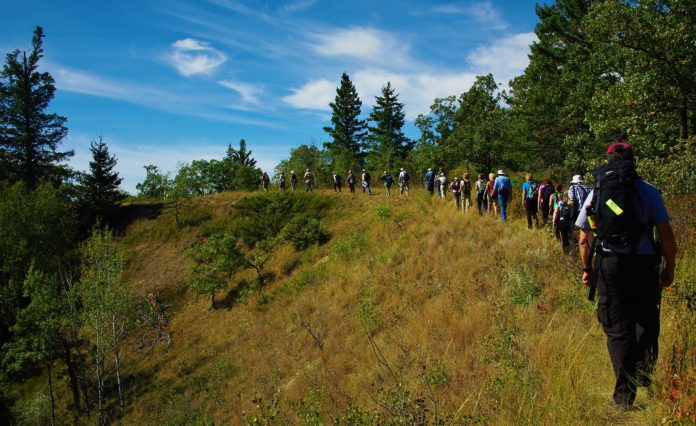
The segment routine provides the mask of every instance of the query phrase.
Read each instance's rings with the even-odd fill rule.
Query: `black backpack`
[[[597,227],[594,231],[599,240],[605,242],[618,251],[628,251],[635,254],[641,238],[647,229],[646,225],[641,223],[637,215],[636,204],[639,200],[635,188],[635,182],[639,177],[631,160],[621,160],[598,167],[592,172],[595,182],[593,198],[588,207],[588,214],[595,215]]]
[[[562,203],[559,207],[558,225],[558,229],[563,230],[570,230],[572,226],[572,209],[570,205],[566,202],[562,202]]]

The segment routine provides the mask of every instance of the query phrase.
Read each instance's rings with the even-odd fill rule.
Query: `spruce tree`
[[[113,217],[118,208],[118,203],[125,197],[119,188],[122,180],[114,169],[117,162],[116,157],[111,155],[106,144],[100,135],[99,141],[92,141],[90,147],[92,159],[89,164],[90,168],[89,172],[79,175],[80,191],[82,204],[92,218],[100,218],[108,223]]]
[[[229,161],[232,164],[234,164],[254,168],[256,165],[256,160],[251,156],[253,151],[247,150],[246,145],[246,141],[242,138],[239,143],[239,149],[232,148],[231,143],[228,147],[225,160]]]
[[[0,175],[12,181],[23,180],[33,189],[39,181],[46,178],[57,182],[68,176],[67,167],[57,164],[74,154],[73,151],[58,152],[58,145],[67,134],[66,118],[56,114],[47,114],[45,111],[55,94],[54,80],[48,72],[38,72],[39,62],[43,55],[42,43],[44,34],[41,27],[35,27],[31,53],[15,51],[7,55],[6,63],[0,73]]]
[[[415,143],[405,136],[402,130],[405,123],[405,114],[403,110],[404,105],[398,101],[398,96],[389,82],[382,89],[382,95],[376,97],[376,103],[368,119],[375,126],[368,126],[370,133],[368,138],[375,157],[375,165],[384,166],[388,169],[392,168],[396,159],[401,160],[405,159]]]
[[[362,103],[353,84],[348,75],[344,72],[339,86],[336,90],[335,101],[329,104],[332,111],[331,126],[322,128],[332,139],[331,143],[327,141],[324,145],[335,162],[339,159],[348,164],[341,164],[341,169],[355,160],[361,165],[362,161],[364,144],[367,133],[365,120],[358,119],[361,112]]]

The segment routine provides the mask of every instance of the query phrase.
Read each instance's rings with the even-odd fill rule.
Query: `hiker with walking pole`
[[[617,409],[622,412],[632,410],[638,386],[649,386],[658,354],[658,340],[660,325],[660,303],[662,289],[671,285],[674,277],[676,244],[668,213],[658,189],[640,178],[636,171],[631,144],[616,141],[607,148],[606,163],[593,171],[595,185],[580,210],[576,225],[580,228],[579,249],[583,268],[582,283],[591,285],[590,300],[594,299],[594,285],[599,296],[597,316],[607,338],[607,345],[616,380],[613,397]],[[653,226],[657,231],[658,241],[653,240]],[[592,251],[594,245],[595,260],[592,264]]]

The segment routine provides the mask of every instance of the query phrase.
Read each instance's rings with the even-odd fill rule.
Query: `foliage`
[[[61,346],[61,339],[65,326],[65,320],[67,308],[60,294],[56,278],[49,276],[37,269],[31,264],[24,283],[24,296],[30,300],[29,304],[18,312],[15,323],[12,328],[15,339],[4,347],[6,351],[3,363],[6,369],[11,372],[20,372],[27,366],[44,365],[52,362]]]
[[[211,295],[211,307],[215,307],[215,292],[227,286],[228,280],[243,264],[243,256],[236,246],[236,238],[231,234],[214,234],[204,244],[194,246],[187,252],[191,262],[188,269],[187,284],[199,295]]]
[[[506,124],[507,113],[500,106],[501,96],[497,93],[498,87],[491,74],[484,76],[479,76],[469,90],[461,95],[459,101],[459,106],[455,113],[455,126],[451,134],[445,139],[443,148],[449,161],[445,164],[451,167],[463,160],[473,163],[487,171],[493,170],[495,166],[501,164],[506,147],[503,130]]]
[[[167,174],[160,173],[158,167],[154,165],[148,165],[144,166],[146,173],[145,180],[141,183],[136,184],[136,188],[138,191],[138,197],[150,198],[160,200],[164,200],[168,192],[171,188],[172,182]]]
[[[277,193],[269,193],[251,197],[246,197],[234,206],[237,213],[236,226],[238,235],[247,246],[251,247],[265,240],[276,238],[282,233],[294,243],[302,245],[314,243],[324,239],[326,234],[322,231],[318,221],[324,213],[325,209],[329,206],[329,200],[305,194]],[[302,223],[309,224],[314,229],[308,229],[306,234],[301,228]]]
[[[87,224],[90,228],[96,220],[101,219],[108,225],[115,217],[120,201],[124,198],[124,194],[119,188],[122,180],[114,169],[117,162],[116,157],[109,154],[108,147],[100,135],[98,142],[92,141],[90,145],[90,151],[92,155],[92,160],[89,164],[89,172],[78,174],[80,204],[83,209],[83,214],[88,215]]]
[[[239,143],[239,149],[235,149],[229,143],[227,150],[226,155],[223,161],[231,165],[241,166],[254,169],[256,166],[256,160],[252,156],[252,151],[246,149],[246,141],[242,138]]]
[[[324,131],[331,137],[331,141],[323,144],[331,160],[330,169],[344,171],[362,166],[364,142],[367,135],[365,120],[358,119],[361,113],[362,102],[359,97],[356,90],[347,73],[343,72],[339,87],[336,90],[335,101],[329,104],[332,111],[331,126],[324,127]]]
[[[48,115],[45,111],[55,94],[54,80],[48,72],[38,72],[40,60],[43,56],[43,29],[37,25],[32,40],[32,51],[28,54],[17,50],[7,55],[6,63],[0,73],[0,180],[7,179],[11,181],[24,180],[31,189],[35,189],[43,178],[58,184],[69,176],[68,167],[57,164],[73,156],[73,151],[58,152],[58,146],[67,133],[66,118],[54,113]]]
[[[398,96],[389,82],[382,89],[382,95],[375,98],[376,103],[367,119],[374,124],[368,127],[369,131],[368,140],[371,149],[368,155],[368,168],[375,170],[391,170],[398,163],[405,160],[415,143],[405,136],[402,130],[405,123],[404,105],[398,101]]]
[[[295,171],[298,177],[299,182],[301,183],[305,169],[309,169],[314,175],[316,188],[318,183],[324,183],[328,185],[331,180],[331,176],[330,163],[326,152],[320,149],[314,143],[308,144],[303,144],[290,150],[290,155],[289,159],[281,161],[275,168],[275,174],[278,175],[284,171],[289,180],[290,171]]]
[[[22,288],[29,267],[33,261],[35,270],[51,274],[57,271],[61,260],[67,256],[76,239],[76,217],[74,209],[70,206],[64,192],[54,189],[50,184],[42,184],[33,192],[22,181],[9,186],[0,187],[0,225],[3,235],[0,239],[0,316],[5,324],[12,324],[14,314],[21,304]]]
[[[105,382],[108,372],[105,364],[108,351],[113,354],[115,359],[114,371],[116,375],[118,389],[119,403],[123,407],[123,393],[121,379],[120,351],[122,342],[130,327],[135,316],[135,308],[129,286],[125,284],[124,274],[125,266],[125,256],[123,250],[108,228],[100,230],[95,228],[89,239],[80,245],[81,263],[81,276],[78,286],[78,292],[82,306],[81,314],[84,326],[83,335],[91,344],[91,355],[95,365],[98,396],[98,420],[103,421],[104,416],[106,387]]]
[[[306,214],[293,216],[282,228],[278,235],[278,240],[291,242],[296,249],[303,250],[315,243],[322,244],[328,241],[329,237],[328,233],[319,220]]]

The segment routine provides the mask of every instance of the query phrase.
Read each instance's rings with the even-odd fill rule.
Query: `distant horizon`
[[[177,163],[224,157],[228,144],[236,147],[243,138],[260,168],[271,173],[280,160],[287,159],[291,148],[314,142],[319,146],[329,138],[322,128],[330,124],[330,107],[343,72],[347,72],[356,86],[366,118],[383,85],[391,81],[407,113],[406,136],[416,139],[419,135],[412,121],[419,114],[427,114],[434,98],[461,94],[470,87],[476,76],[491,73],[502,88],[528,65],[529,44],[536,40],[534,2],[497,1],[433,2],[418,1],[356,2],[331,2],[315,0],[275,1],[259,6],[254,2],[235,0],[178,1],[174,0],[106,3],[97,8],[85,0],[59,4],[45,0],[9,4],[0,19],[0,53],[30,49],[34,28],[42,25],[45,35],[41,70],[50,72],[56,81],[57,93],[48,110],[67,117],[69,133],[59,149],[76,151],[68,166],[82,172],[88,168],[90,142],[102,137],[118,160],[116,169],[124,180],[121,188],[135,195],[135,185],[145,179],[144,165],[155,164],[161,171],[175,173]]]

